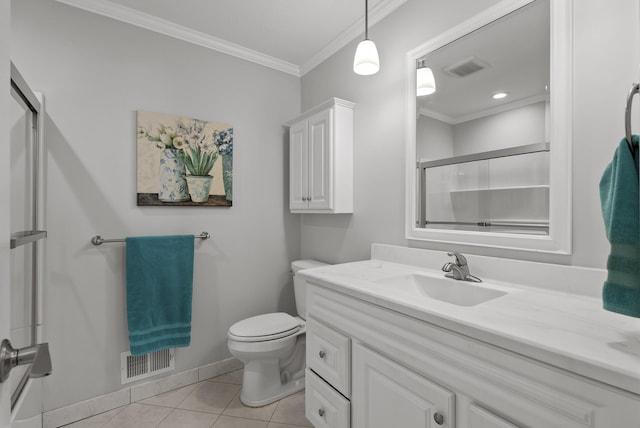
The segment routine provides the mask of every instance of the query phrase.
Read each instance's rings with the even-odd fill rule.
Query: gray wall
[[[493,114],[453,125],[424,115],[419,115],[416,122],[416,140],[417,160],[432,160],[512,147],[516,145],[533,144],[548,141],[546,137],[546,102],[543,101],[503,112]]]
[[[427,161],[428,160],[434,160],[452,157],[454,153],[454,126],[448,123],[423,115],[419,115],[416,121],[416,144],[417,160]]]
[[[288,214],[287,131],[282,124],[300,113],[300,78],[46,0],[14,0],[12,10],[12,58],[32,87],[46,95],[45,142],[48,160],[47,247],[47,297],[45,318],[55,371],[45,384],[44,407],[46,411],[120,389],[120,352],[128,349],[124,296],[124,245],[108,244],[94,248],[88,241],[95,234],[112,237],[210,232],[214,239],[196,245],[192,333],[191,347],[177,350],[176,370],[184,370],[228,358],[226,332],[231,324],[246,317],[277,310],[294,311],[293,289],[288,272],[290,262],[300,254],[300,217]],[[234,124],[234,204],[232,208],[136,207],[136,134],[135,111],[140,109]]]
[[[545,137],[546,132],[545,115],[545,101],[528,105],[515,109],[506,111],[461,123],[453,126],[454,155],[457,156],[512,147],[522,145],[533,144],[548,141]]]
[[[371,242],[408,245],[404,231],[405,199],[405,53],[498,1],[457,0],[449,2],[432,0],[411,0],[370,29],[369,37],[377,44],[382,68],[375,76],[357,76],[352,71],[352,61],[358,39],[303,77],[302,82],[302,109],[306,109],[331,96],[337,96],[356,102],[354,140],[354,214],[348,217],[305,215],[302,221],[302,256],[334,262],[342,262],[367,258]],[[582,1],[574,0],[573,5],[574,34],[573,73],[573,255],[568,257],[466,247],[456,248],[471,253],[512,258],[520,258],[601,268],[605,266],[610,244],[606,241],[599,203],[598,182],[623,133],[623,113],[625,96],[632,82],[637,80],[639,59],[638,4],[637,0],[621,0],[613,4],[605,0]],[[446,245],[414,242],[408,244],[438,250],[451,249]]]

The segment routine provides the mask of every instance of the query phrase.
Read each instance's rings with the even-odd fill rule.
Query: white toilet
[[[232,355],[240,360],[244,365],[243,383],[240,398],[243,404],[253,407],[263,406],[304,389],[305,352],[306,282],[296,275],[297,271],[327,265],[324,263],[312,260],[292,261],[291,268],[293,275],[295,300],[298,316],[294,317],[282,312],[265,314],[249,318],[233,324],[228,331],[228,348]]]

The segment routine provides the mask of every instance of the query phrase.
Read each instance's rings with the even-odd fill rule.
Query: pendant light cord
[[[368,0],[365,0],[365,39],[368,40]]]

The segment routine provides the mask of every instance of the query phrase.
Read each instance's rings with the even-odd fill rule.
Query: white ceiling
[[[201,45],[293,74],[303,75],[331,55],[364,33],[364,0],[214,0],[57,0],[60,2]],[[370,27],[408,0],[369,0],[369,23]]]
[[[491,113],[548,99],[549,95],[548,88],[550,76],[550,11],[549,0],[537,1],[498,20],[425,56],[425,65],[433,69],[437,91],[431,95],[418,97],[418,109],[424,114],[453,124],[462,122]],[[476,57],[489,64],[488,68],[461,78],[449,74],[443,69],[471,57]],[[509,92],[510,96],[501,100],[493,100],[490,95],[503,91]]]

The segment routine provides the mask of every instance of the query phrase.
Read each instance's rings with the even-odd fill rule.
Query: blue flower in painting
[[[220,155],[230,155],[233,151],[233,128],[228,128],[230,129],[219,131],[214,131],[213,138],[215,144]]]

